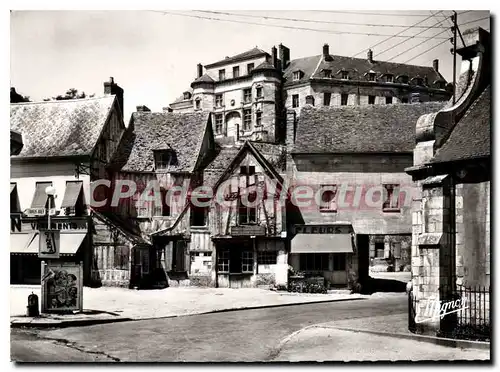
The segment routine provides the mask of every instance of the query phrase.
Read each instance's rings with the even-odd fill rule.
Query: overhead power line
[[[409,36],[407,39],[400,42],[386,49],[381,52],[378,52],[377,55],[380,55],[386,53],[386,52],[395,48],[410,40],[427,31],[427,29],[425,29],[412,36]],[[445,20],[441,21],[439,21],[434,25],[441,24]],[[429,39],[436,38],[434,37],[430,37]]]
[[[170,15],[202,19],[219,21],[254,25],[268,27],[283,28],[297,30],[311,31],[332,34],[348,34],[352,35],[375,36],[402,37],[407,38],[407,36],[389,35],[385,34],[371,33],[367,33],[344,31],[338,31],[319,29],[301,27],[281,25],[275,25],[252,22],[238,20],[215,18],[211,17],[188,14],[176,13],[168,11],[159,11],[151,10],[151,12],[161,13],[165,15]],[[419,37],[420,38],[425,39],[430,38],[425,36]]]
[[[489,20],[491,18],[489,17],[485,17],[471,21],[466,22],[459,25],[460,26],[461,26],[472,23],[481,21],[485,20]]]
[[[439,46],[446,42],[448,42],[448,40],[444,40],[442,41],[428,49],[418,55],[419,56],[423,55],[434,49]],[[405,64],[415,59],[418,56],[415,56],[409,59],[404,62],[401,63],[404,64]]]
[[[319,10],[313,10],[313,12],[337,13],[340,14],[362,15],[386,16],[393,16],[400,17],[404,16],[409,17],[409,16],[420,17],[424,17],[428,14],[414,14],[392,13],[375,13],[369,12],[347,11],[339,11]],[[471,12],[472,11],[464,11],[460,13],[457,14],[459,15]]]
[[[231,16],[252,18],[273,20],[277,20],[298,22],[315,23],[341,25],[363,26],[368,27],[387,27],[398,28],[409,27],[406,25],[384,24],[357,23],[348,22],[330,21],[321,20],[303,19],[295,18],[277,17],[262,15],[263,16],[258,15],[242,14],[226,12],[214,11],[199,10],[195,10],[196,12],[212,14],[224,15]],[[427,26],[414,26],[414,28],[424,28]],[[441,26],[432,26],[432,28],[446,28]]]
[[[385,61],[389,62],[404,54],[405,54],[410,51],[425,43],[427,43],[430,41],[428,40],[424,40],[424,41],[402,52],[391,58]],[[442,31],[433,36],[437,36],[447,31],[448,30],[444,30]]]
[[[371,46],[360,51],[351,57],[355,57],[362,53],[366,51],[382,44],[390,40],[395,37],[397,37],[403,33],[424,22],[429,19],[434,15],[442,13],[442,11],[440,11],[426,17],[426,18],[414,24],[392,36],[389,37]]]

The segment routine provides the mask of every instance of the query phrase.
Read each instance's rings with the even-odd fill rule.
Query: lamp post
[[[48,227],[46,227],[50,230],[51,228],[50,211],[52,208],[52,201],[56,196],[56,189],[52,186],[48,186],[47,188],[46,186],[45,192],[49,199],[48,214]]]

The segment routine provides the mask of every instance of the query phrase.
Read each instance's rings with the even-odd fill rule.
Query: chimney
[[[123,112],[124,108],[123,104],[124,100],[124,90],[114,82],[114,78],[110,76],[109,81],[105,82],[104,83],[104,93],[107,95],[111,94],[116,95],[117,100],[118,102],[121,113],[121,118],[123,121],[123,117],[124,113]]]
[[[272,48],[272,63],[275,68],[278,68],[278,64],[277,49],[274,45]]]
[[[296,120],[296,112],[293,110],[286,110],[286,136],[285,140],[287,157],[286,160],[286,167],[287,173],[291,172],[293,168],[291,153],[293,149],[293,146],[295,142]]]
[[[279,58],[281,61],[282,68],[283,70],[287,68],[290,62],[290,49],[280,43],[279,46]]]
[[[203,68],[202,64],[198,63],[197,66],[197,78],[200,78],[203,74]]]
[[[433,67],[436,72],[439,72],[439,59],[435,59],[434,61],[433,59]]]
[[[367,58],[370,63],[373,63],[373,52],[370,48],[367,53]]]
[[[323,46],[323,56],[326,60],[329,56],[329,45],[325,43]]]
[[[136,111],[139,112],[151,112],[151,111],[147,106],[143,105],[138,105],[140,106],[136,106]]]

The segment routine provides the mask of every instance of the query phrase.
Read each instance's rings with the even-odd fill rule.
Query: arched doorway
[[[237,132],[240,127],[241,129],[241,116],[239,112],[235,111],[234,111],[227,114],[225,119],[227,130],[227,135],[228,137],[232,137],[236,140],[238,136]]]

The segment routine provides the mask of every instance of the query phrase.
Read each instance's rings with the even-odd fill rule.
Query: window
[[[323,101],[323,105],[326,106],[330,106],[331,97],[331,93],[324,93]]]
[[[254,68],[254,63],[251,63],[247,64],[247,73],[250,74]]]
[[[306,254],[300,254],[300,270],[305,271],[328,271],[328,261],[329,255],[326,253],[308,253]]]
[[[61,205],[61,209],[63,209],[66,216],[70,215],[79,216],[83,215],[85,207],[84,208],[83,191],[83,181],[67,181],[66,184],[65,193]]]
[[[345,253],[339,253],[333,255],[333,270],[336,271],[344,271],[346,268],[346,257]]]
[[[36,184],[35,193],[31,204],[31,208],[48,208],[49,206],[49,198],[47,194],[45,193],[45,189],[50,186],[52,186],[52,182],[36,182]]]
[[[256,90],[256,97],[258,98],[262,98],[263,96],[263,91],[262,87],[257,87]]]
[[[375,242],[375,253],[377,258],[384,258],[384,242]]]
[[[189,100],[191,97],[191,93],[189,92],[185,92],[183,93],[184,99],[185,100]]]
[[[115,245],[114,248],[114,269],[123,270],[128,270],[129,258],[129,248],[125,246],[119,246]]]
[[[332,70],[326,69],[322,72],[324,73],[324,77],[327,78],[331,78]]]
[[[217,256],[218,272],[221,273],[229,273],[229,263],[230,253],[228,249],[225,249],[220,251],[218,257]]]
[[[301,71],[297,71],[293,72],[293,81],[297,81],[301,79]]]
[[[341,78],[344,80],[348,80],[349,76],[349,73],[346,71],[342,71],[341,74]]]
[[[199,98],[198,97],[195,101],[195,106],[197,110],[201,108],[201,99]]]
[[[308,95],[307,97],[306,95],[306,105],[310,105],[314,106],[315,102],[314,97],[312,95]]]
[[[386,104],[392,104],[393,102],[393,97],[386,97]]]
[[[292,96],[292,107],[295,108],[299,107],[299,95],[297,94],[293,95]]]
[[[244,89],[244,103],[250,103],[252,99],[252,93],[251,88],[247,89]]]
[[[240,74],[239,73],[239,66],[235,66],[234,68],[233,66],[233,78],[238,78]]]
[[[386,82],[388,82],[392,83],[393,81],[393,75],[391,74],[387,74],[386,77]]]
[[[222,134],[223,124],[223,115],[221,114],[216,114],[215,117],[215,131],[217,135]]]
[[[368,104],[375,104],[375,96],[368,96]]]
[[[159,150],[161,151],[156,151],[154,152],[155,162],[155,170],[166,170],[173,162],[173,154],[171,150]]]
[[[275,251],[259,251],[258,254],[257,264],[268,265],[272,265],[277,264],[277,252]]]
[[[348,99],[348,94],[341,94],[341,103],[342,107],[343,105],[347,105]]]
[[[403,103],[408,103],[408,98],[407,97],[403,97],[401,101]]]
[[[395,184],[384,184],[383,186],[386,192],[386,198],[383,203],[383,210],[393,210],[398,211],[399,209],[399,185]]]
[[[166,200],[167,196],[167,190],[162,187],[160,190],[160,196],[161,200],[158,204],[156,198],[152,200],[153,210],[153,216],[162,216],[166,217],[170,216],[170,201]]]
[[[242,265],[241,267],[242,273],[248,273],[253,272],[253,252],[251,251],[243,251],[242,254]]]
[[[215,103],[216,107],[222,107],[223,103],[223,98],[222,94],[216,94],[215,97]]]
[[[262,124],[262,113],[263,112],[259,111],[257,112],[256,113],[256,126],[261,126]]]
[[[243,112],[244,119],[243,120],[243,130],[249,130],[251,129],[252,115],[252,110],[250,109],[244,109]]]
[[[238,218],[239,224],[251,224],[256,222],[257,207],[252,205],[253,206],[243,205],[246,204],[253,204],[255,201],[257,196],[256,191],[251,189],[255,184],[255,166],[241,166],[240,169],[240,175],[245,176],[245,183],[243,192],[245,193],[245,203],[243,202],[242,197],[240,191],[240,197],[238,201]]]
[[[323,212],[335,212],[337,209],[337,207],[335,199],[337,192],[337,186],[335,185],[322,185],[321,188],[322,191],[320,205],[320,211]]]
[[[375,74],[373,73],[369,73],[368,76],[368,80],[371,81],[375,81]]]
[[[208,212],[208,207],[206,207],[191,205],[191,218],[190,225],[193,226],[206,226],[207,222]],[[203,198],[198,198],[199,202],[205,204],[208,200],[209,199],[204,200]]]
[[[219,81],[225,80],[225,69],[221,69],[220,71],[219,69]]]

